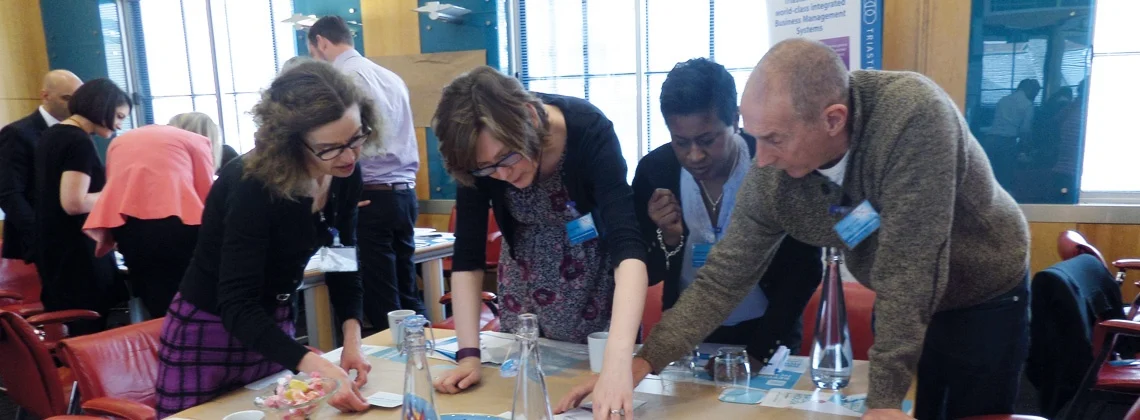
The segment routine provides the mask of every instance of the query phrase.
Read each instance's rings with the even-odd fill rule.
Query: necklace
[[[703,180],[699,180],[702,194],[714,210],[718,208],[724,196],[723,186],[721,192],[715,200],[711,198],[707,191],[708,190]],[[733,157],[733,164],[729,172],[729,178],[731,178],[739,161],[739,148],[737,148],[737,153]]]

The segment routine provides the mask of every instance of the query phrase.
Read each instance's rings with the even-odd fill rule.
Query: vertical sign
[[[768,0],[768,11],[770,40],[773,44],[789,38],[802,37],[817,40],[831,47],[845,62],[850,70],[867,69],[880,69],[882,61],[882,23],[881,16],[883,0]]]

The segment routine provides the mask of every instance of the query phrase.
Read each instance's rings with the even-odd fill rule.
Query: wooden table
[[[719,389],[711,385],[648,378],[637,387],[635,398],[647,401],[646,405],[635,412],[635,419],[732,419],[759,418],[783,420],[804,419],[855,419],[850,417],[786,408],[780,409],[750,405],[724,403],[717,400]],[[436,394],[435,401],[440,413],[478,413],[496,415],[511,410],[515,378],[501,378],[496,368],[484,367],[482,384],[466,392],[455,395]],[[238,411],[254,409],[252,399],[268,390],[252,391],[243,388],[209,403],[186,410],[174,417],[191,420],[220,419],[226,415]],[[383,359],[371,359],[373,367],[368,383],[362,390],[365,397],[379,391],[403,394],[404,365]],[[557,403],[570,389],[590,375],[588,363],[546,377],[552,405]],[[313,419],[339,418],[400,419],[400,410],[373,407],[365,413],[343,414],[326,405],[313,414]],[[868,362],[858,360],[854,367],[852,382],[843,392],[850,394],[866,393],[867,388]],[[364,344],[388,346],[393,344],[387,331],[365,338]],[[810,375],[806,374],[795,384],[794,389],[811,390]],[[435,330],[436,339],[452,336],[452,332],[447,330]],[[444,365],[449,363],[432,359],[431,366]]]
[[[327,287],[324,282],[323,273],[317,270],[306,270],[304,280],[300,288],[306,309],[306,323],[309,345],[327,352],[335,347],[340,329],[335,323]],[[445,288],[443,269],[443,259],[452,255],[454,246],[454,238],[433,238],[425,243],[424,238],[417,238],[417,245],[413,259],[413,263],[421,266],[426,312],[426,317],[433,322],[443,321],[444,317],[444,307],[438,302]],[[365,306],[370,303],[365,301]]]

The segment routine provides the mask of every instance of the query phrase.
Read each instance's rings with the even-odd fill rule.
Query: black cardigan
[[[535,93],[543,102],[559,108],[564,115],[567,127],[566,149],[561,175],[570,198],[582,214],[592,214],[604,250],[608,252],[615,268],[626,259],[645,260],[647,245],[641,238],[633,206],[633,193],[627,182],[627,169],[613,125],[600,110],[585,100],[565,96]],[[476,271],[485,269],[485,251],[488,219],[486,210],[493,208],[496,221],[508,245],[513,245],[517,222],[509,212],[506,202],[506,193],[509,183],[488,177],[476,178],[475,187],[458,187],[456,206],[456,239],[453,260],[453,271]]]
[[[759,359],[771,354],[779,345],[799,342],[802,312],[822,279],[821,249],[803,243],[786,236],[778,250],[768,270],[758,281],[768,300],[768,306],[747,346],[747,350]],[[670,190],[680,203],[680,176],[682,167],[669,143],[655,149],[639,161],[632,187],[635,195],[635,207],[644,240],[651,245],[647,262],[650,284],[665,282],[663,294],[663,309],[669,309],[676,303],[681,293],[680,275],[686,249],[674,255],[666,271],[665,256],[656,238],[657,225],[648,216],[648,203],[655,189],[662,188]],[[755,140],[743,133],[751,157],[756,155]],[[690,233],[682,220],[685,236]],[[795,354],[800,348],[788,348]]]
[[[318,229],[318,217],[311,212],[313,198],[301,196],[295,201],[274,197],[261,181],[243,176],[243,158],[238,158],[226,166],[207,197],[198,241],[193,258],[179,288],[182,297],[202,310],[220,317],[226,330],[246,347],[290,369],[295,369],[308,350],[278,328],[272,316],[279,294],[290,294],[294,300],[307,263],[320,246],[331,245],[333,237],[323,225]],[[350,178],[333,178],[324,212],[328,224],[339,230],[343,246],[355,245],[357,210],[363,184],[359,164]],[[362,319],[363,289],[359,273],[325,273],[325,279],[338,320]]]

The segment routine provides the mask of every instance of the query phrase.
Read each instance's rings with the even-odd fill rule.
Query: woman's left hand
[[[342,369],[346,372],[353,370],[357,372],[354,384],[358,389],[364,386],[368,380],[368,375],[372,367],[370,363],[363,355],[359,346],[346,346],[343,351],[340,364]]]
[[[633,381],[630,363],[615,363],[604,368],[594,387],[592,409],[595,420],[633,420]]]

